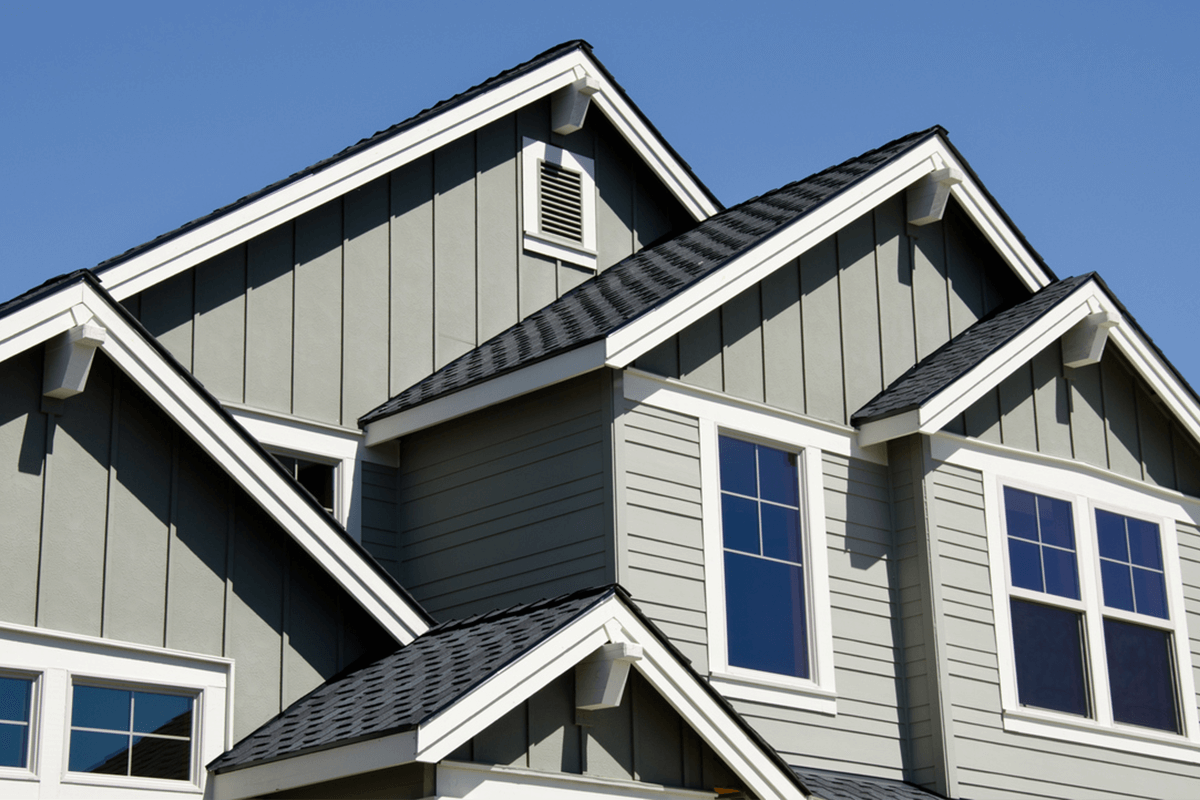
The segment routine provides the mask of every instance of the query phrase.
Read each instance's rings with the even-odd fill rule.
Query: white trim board
[[[264,453],[247,441],[219,408],[213,406],[128,320],[106,295],[81,279],[0,321],[0,361],[10,357],[76,325],[92,319],[108,332],[100,349],[170,417],[308,553],[398,642],[405,645],[430,627],[423,617],[342,533],[323,511],[316,510],[293,482],[284,477]]]
[[[677,658],[619,597],[612,595],[597,604],[413,731],[216,774],[210,778],[216,800],[238,800],[269,790],[296,788],[319,781],[388,768],[413,761],[440,764],[450,753],[605,644],[612,642],[640,645],[643,657],[633,665],[751,790],[763,800],[805,797],[792,774],[777,762]],[[589,779],[563,775],[544,778],[558,785],[565,783],[582,788]],[[452,768],[485,771],[500,780],[488,767],[469,767],[455,763]],[[627,786],[653,792],[656,785],[632,782]],[[504,776],[505,782],[524,771]],[[311,766],[319,759],[322,769]],[[679,797],[695,795],[683,791]]]
[[[103,284],[117,300],[122,300],[361,186],[564,87],[586,77],[600,87],[592,99],[661,181],[696,220],[704,219],[720,210],[690,173],[649,128],[596,61],[578,47],[466,101],[446,109],[409,128],[275,190],[247,204],[102,271]]]
[[[1200,405],[1163,360],[1121,311],[1115,300],[1094,278],[1082,284],[1040,318],[935,395],[918,409],[863,423],[859,428],[859,444],[868,446],[913,433],[934,434],[988,392],[1090,314],[1106,311],[1117,324],[1108,333],[1109,338],[1196,441],[1200,443]]]

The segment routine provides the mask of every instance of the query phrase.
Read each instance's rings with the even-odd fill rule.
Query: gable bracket
[[[615,708],[620,705],[631,665],[642,658],[642,646],[620,642],[603,645],[576,666],[576,709],[587,711]]]
[[[105,343],[107,334],[106,329],[93,320],[88,320],[54,337],[47,342],[43,382],[43,394],[51,398],[64,399],[78,394],[84,391],[96,350]]]
[[[601,90],[600,84],[595,78],[585,76],[551,94],[551,127],[554,132],[563,135],[573,133],[582,129],[592,96]]]
[[[952,187],[963,182],[965,176],[961,170],[945,166],[925,176],[908,187],[906,195],[908,212],[908,222],[915,226],[922,226],[942,219]]]
[[[1100,362],[1110,329],[1118,325],[1118,319],[1108,311],[1100,311],[1089,315],[1079,322],[1062,337],[1063,365],[1070,368],[1083,367]]]

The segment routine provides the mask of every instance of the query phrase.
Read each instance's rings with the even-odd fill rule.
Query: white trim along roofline
[[[113,297],[120,301],[359,187],[531,103],[586,77],[600,88],[591,98],[664,184],[698,222],[720,210],[701,185],[644,120],[591,55],[577,47],[555,59],[508,80],[479,95],[438,112],[416,124],[231,211],[103,270],[100,278]]]
[[[1082,284],[1035,322],[933,396],[919,408],[864,423],[859,427],[859,445],[868,446],[913,433],[933,434],[940,430],[952,419],[1084,319],[1092,314],[1105,312],[1117,323],[1108,333],[1109,339],[1128,360],[1196,441],[1200,443],[1200,405],[1126,315],[1109,293],[1096,279],[1092,278]]]
[[[413,606],[391,581],[386,580],[325,513],[314,507],[296,485],[275,468],[269,457],[236,427],[236,423],[191,383],[125,316],[109,297],[82,278],[38,299],[0,319],[0,362],[90,320],[106,329],[105,341],[99,348],[161,408],[386,630],[401,644],[406,644],[430,628],[425,614]]]
[[[210,777],[215,800],[235,800],[311,784],[316,774],[322,782],[412,762],[439,763],[455,750],[600,647],[610,642],[640,645],[643,657],[632,665],[761,800],[806,797],[793,775],[744,728],[702,683],[617,595],[603,600],[414,730],[217,774]],[[321,769],[312,768],[308,761],[320,759]]]

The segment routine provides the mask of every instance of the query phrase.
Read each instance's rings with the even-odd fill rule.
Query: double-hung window
[[[36,682],[34,678],[18,675],[0,675],[0,767],[26,769],[29,765],[34,697]]]
[[[1170,607],[1161,522],[1101,507],[1083,498],[1057,496],[1006,484],[1002,491],[1009,588],[1009,609],[1018,702],[1022,707],[1062,712],[1108,725],[1127,725],[1172,734],[1184,734],[1178,671],[1175,615],[1183,612]]]

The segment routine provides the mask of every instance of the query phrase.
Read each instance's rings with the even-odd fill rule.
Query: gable
[[[0,545],[9,566],[0,587],[0,621],[181,651],[231,658],[237,662],[235,738],[239,738],[325,679],[391,639],[308,555],[102,352],[96,355],[85,391],[75,397],[42,405],[42,348],[33,348],[0,363],[0,461],[5,473],[0,490],[6,521],[0,528]]]
[[[1063,367],[1062,344],[1055,341],[978,400],[944,430],[1032,452],[1074,459],[1147,483],[1200,497],[1200,454],[1192,440],[1116,347],[1106,347],[1100,363],[1076,368]]]
[[[942,220],[916,229],[906,223],[905,195],[894,196],[637,359],[632,366],[701,387],[846,425],[851,415],[903,372],[994,309],[1029,295],[953,198]]]
[[[126,299],[124,304],[219,400],[352,428],[360,415],[567,292],[594,273],[588,270],[522,249],[520,150],[524,137],[548,142],[593,160],[596,174],[598,267],[602,270],[647,244],[678,233],[694,221],[604,115],[593,112],[582,129],[566,136],[551,132],[551,101],[544,97],[395,170]]]

